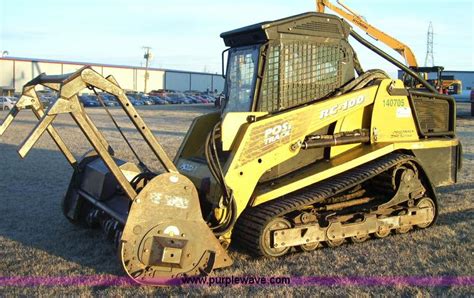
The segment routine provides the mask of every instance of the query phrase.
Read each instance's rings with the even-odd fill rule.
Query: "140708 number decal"
[[[404,107],[405,105],[405,101],[402,99],[384,99],[383,102],[383,106],[386,107]]]

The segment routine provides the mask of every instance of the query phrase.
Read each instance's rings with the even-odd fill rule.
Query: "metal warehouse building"
[[[63,74],[73,72],[86,65],[90,65],[95,70],[104,76],[113,75],[121,86],[125,90],[144,91],[145,67],[140,67],[74,62],[24,58],[8,57],[4,57],[0,59],[0,89],[20,92],[23,85],[35,77],[42,73],[53,74]],[[224,84],[224,80],[221,75],[215,74],[195,72],[162,69],[152,68],[148,68],[148,73],[147,92],[158,89],[170,89],[180,91],[192,90],[205,91],[223,91]]]
[[[449,71],[443,71],[442,75],[445,76],[451,76],[455,78],[453,79],[462,80],[463,90],[473,90],[474,88],[474,71],[451,71],[447,70]]]

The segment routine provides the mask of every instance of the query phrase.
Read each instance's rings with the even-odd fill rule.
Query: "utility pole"
[[[427,49],[425,61],[425,66],[434,66],[434,57],[433,44],[434,44],[433,40],[434,32],[432,22],[430,21],[427,34]],[[430,63],[432,65],[429,65],[429,61]]]
[[[147,93],[147,84],[149,76],[148,70],[149,64],[152,58],[151,47],[145,46],[143,48],[145,51],[144,57],[145,61],[145,67],[144,86],[144,93]]]

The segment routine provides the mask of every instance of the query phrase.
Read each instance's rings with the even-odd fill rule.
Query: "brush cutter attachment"
[[[196,187],[189,179],[178,173],[177,168],[165,152],[116,81],[112,76],[105,78],[89,67],[85,67],[74,73],[57,76],[49,76],[42,74],[24,86],[23,94],[0,127],[0,135],[4,133],[20,110],[30,108],[39,121],[34,129],[20,147],[18,152],[23,159],[46,130],[74,169],[70,185],[63,202],[63,211],[67,218],[74,223],[82,223],[91,227],[101,226],[109,237],[114,240],[118,248],[123,267],[130,276],[139,283],[160,284],[166,279],[187,275],[207,274],[214,268],[230,266],[232,261],[216,237],[203,219]],[[115,158],[112,148],[87,114],[77,95],[85,88],[102,91],[113,95],[166,171],[162,174],[153,173],[146,168],[98,94],[98,99],[138,160],[138,165]],[[77,161],[52,124],[58,114],[70,114],[93,147],[93,151]],[[48,87],[60,93],[58,99],[45,111],[34,88],[39,84]]]

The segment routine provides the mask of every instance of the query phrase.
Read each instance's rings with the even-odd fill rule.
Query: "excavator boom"
[[[375,39],[385,44],[393,49],[403,57],[408,66],[414,68],[418,67],[417,59],[410,47],[393,37],[387,34],[370,24],[360,15],[346,5],[341,0],[337,0],[337,2],[341,7],[334,5],[328,0],[316,0],[317,10],[319,12],[324,12],[326,7],[327,8],[337,13],[345,19],[358,27]]]

